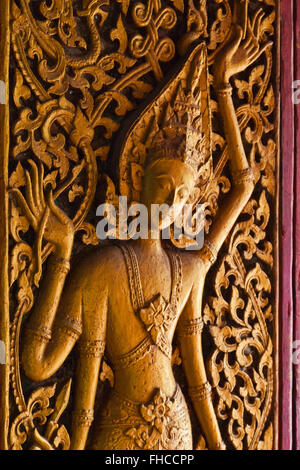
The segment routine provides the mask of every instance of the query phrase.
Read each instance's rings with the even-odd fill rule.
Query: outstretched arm
[[[218,213],[205,243],[205,250],[209,253],[211,262],[213,261],[238,217],[248,201],[254,188],[253,174],[246,157],[232,98],[232,90],[229,79],[234,75],[244,70],[257,60],[260,56],[272,43],[267,43],[261,48],[259,42],[259,29],[264,13],[259,9],[251,24],[248,18],[248,0],[235,0],[233,22],[230,33],[215,58],[213,70],[214,80],[214,87],[218,98],[219,110],[223,123],[228,149],[232,179],[232,189],[220,206]]]
[[[108,294],[106,285],[101,283],[102,275],[97,271],[98,275],[93,277],[94,267],[88,257],[70,273],[61,295],[56,292],[58,279],[56,275],[62,275],[61,286],[64,282],[65,273],[59,273],[59,265],[54,264],[55,269],[50,265],[47,272],[47,282],[26,326],[22,359],[26,375],[34,380],[42,380],[50,376],[59,369],[78,339],[78,353],[75,378],[75,396],[72,424],[71,449],[81,450],[85,448],[88,432],[93,419],[94,404],[99,375],[99,370],[105,347],[106,325]],[[51,306],[51,300],[60,304]],[[45,338],[46,329],[50,337]]]
[[[70,275],[66,282],[67,269],[66,262],[62,260],[57,260],[54,256],[49,261],[34,308],[24,328],[21,359],[25,373],[31,380],[40,381],[49,378],[59,369],[72,350],[82,331],[82,286],[79,272],[75,270]]]
[[[99,371],[105,347],[106,328],[107,318],[108,294],[106,285],[100,286],[101,296],[99,296],[95,282],[92,281],[84,292],[82,298],[82,304],[84,313],[83,318],[83,332],[78,342],[79,352],[77,363],[75,381],[75,403],[72,418],[72,425],[71,448],[74,450],[84,450],[90,426],[93,420],[95,399],[99,377]],[[87,265],[82,272],[83,277],[88,269]],[[96,284],[100,283],[97,275],[96,280]]]

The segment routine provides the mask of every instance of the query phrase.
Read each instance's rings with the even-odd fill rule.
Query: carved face
[[[162,229],[172,224],[181,211],[183,207],[187,202],[194,187],[195,181],[195,176],[193,170],[187,165],[177,160],[166,159],[164,160],[159,160],[146,168],[143,183],[143,188],[141,196],[141,202],[147,207],[149,215],[151,212],[151,204],[161,205],[166,204],[173,209],[168,212],[164,212],[160,217],[160,223],[159,228]]]

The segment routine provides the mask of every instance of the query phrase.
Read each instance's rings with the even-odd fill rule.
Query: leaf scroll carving
[[[215,392],[215,404],[219,418],[223,421],[227,439],[233,449],[258,449],[273,448],[273,425],[269,422],[273,399],[273,353],[274,287],[273,282],[274,254],[273,239],[270,235],[274,222],[275,198],[276,144],[274,136],[274,119],[275,101],[272,71],[272,51],[268,50],[259,65],[255,65],[245,78],[234,80],[236,97],[241,103],[236,109],[239,125],[249,152],[251,166],[255,174],[256,189],[226,243],[223,253],[211,274],[213,288],[204,309],[205,321],[214,341],[216,349],[210,355],[207,362]],[[214,52],[226,31],[227,25],[226,15],[230,16],[229,1],[220,2],[218,17],[211,30],[210,47]],[[219,160],[214,172],[220,175],[219,184],[221,188],[227,178],[222,171],[227,161],[226,144],[221,134],[215,133],[214,139]],[[266,17],[260,24],[260,37],[274,34],[275,8],[274,2],[264,2],[266,6]],[[216,103],[212,103],[212,110],[217,110]],[[214,215],[214,209],[208,213]]]
[[[35,174],[35,182],[47,192],[50,188],[57,203],[65,207],[82,239],[84,244],[98,244],[94,226],[86,218],[94,199],[98,175],[103,173],[113,137],[120,126],[120,119],[136,107],[162,77],[160,65],[173,59],[175,52],[173,40],[167,36],[161,39],[158,35],[160,29],[170,32],[177,22],[177,14],[172,5],[165,6],[159,1],[151,1],[147,10],[139,2],[131,9],[126,1],[113,2],[109,0],[83,0],[79,2],[68,0],[43,1],[38,4],[30,0],[12,1],[11,38],[15,64],[13,96],[15,105],[15,117],[12,132],[12,169],[9,181],[10,192],[17,191],[22,199],[28,192],[28,174],[33,170]],[[31,231],[29,221],[11,197],[11,234],[13,246],[11,253],[11,284],[15,297],[11,323],[12,388],[17,409],[27,420],[31,419],[29,409],[32,398],[26,398],[22,385],[19,358],[19,341],[23,318],[32,307],[43,270],[43,265],[52,250],[51,244],[44,242],[42,229],[34,246],[30,244]],[[15,437],[16,430],[11,433],[11,447],[20,448],[30,439],[25,424],[24,432],[19,440]],[[145,29],[143,21],[150,25],[143,44],[139,42],[139,31]],[[55,443],[60,439],[67,443],[67,432],[60,428]],[[128,38],[128,26],[133,20],[136,25],[136,32]],[[107,25],[109,10],[115,19]],[[36,437],[42,446],[43,437],[36,434]],[[21,425],[15,422],[14,426],[19,429]],[[46,388],[38,393],[48,393]]]
[[[10,175],[9,180],[10,206],[11,356],[12,421],[10,431],[10,445],[12,449],[69,449],[70,441],[67,426],[58,424],[69,404],[71,382],[56,388],[59,378],[55,377],[50,383],[25,389],[19,355],[19,345],[23,322],[34,304],[47,259],[54,248],[44,240],[43,226],[34,244],[30,222],[12,196],[16,190],[23,199],[29,192],[29,174],[34,173],[35,183],[47,194],[51,189],[56,204],[67,212],[76,229],[75,253],[81,252],[83,245],[96,245],[98,241],[95,228],[93,211],[99,185],[107,200],[115,201],[117,188],[112,176],[112,146],[129,113],[136,109],[164,79],[167,72],[193,44],[205,39],[210,55],[209,62],[211,67],[217,49],[228,33],[232,18],[230,0],[212,0],[208,9],[205,1],[179,0],[53,0],[49,1],[13,0],[11,12],[11,41],[13,57],[11,76],[13,105],[12,112]],[[223,438],[231,449],[264,449],[272,447],[273,351],[272,335],[274,308],[273,266],[274,260],[272,231],[276,192],[276,152],[274,114],[276,105],[273,78],[273,52],[268,48],[259,63],[252,67],[248,75],[239,76],[234,80],[236,112],[258,188],[229,237],[216,265],[211,271],[212,285],[205,300],[204,318],[214,346],[207,360],[215,395],[215,408],[224,430]],[[201,202],[205,204],[207,233],[218,210],[219,201],[232,185],[227,171],[227,145],[218,121],[218,106],[212,93],[211,103],[213,130],[214,177]],[[266,14],[260,25],[260,39],[275,38],[275,3],[271,0],[258,0],[250,3],[263,8]],[[100,377],[113,385],[113,372],[104,361]],[[202,437],[200,448],[205,449],[205,443]]]

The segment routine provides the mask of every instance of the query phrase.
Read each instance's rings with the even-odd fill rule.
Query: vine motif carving
[[[213,273],[214,293],[209,299],[205,307],[205,321],[216,344],[216,349],[208,363],[217,398],[216,403],[218,417],[226,423],[229,438],[234,449],[264,449],[273,447],[273,423],[268,421],[273,399],[273,362],[272,323],[273,317],[272,288],[273,248],[268,232],[272,223],[270,215],[274,209],[276,158],[276,143],[271,133],[274,129],[273,118],[275,107],[275,100],[273,86],[270,82],[272,70],[272,53],[269,49],[265,54],[265,62],[252,69],[247,80],[235,79],[237,99],[247,99],[247,103],[238,106],[236,112],[245,141],[250,147],[249,151],[251,164],[258,189],[243,211],[242,220],[238,221],[227,242],[225,251]],[[218,182],[227,189],[228,185],[222,173],[227,156],[224,140],[219,134],[214,133],[214,142],[222,152],[214,173],[220,175]],[[275,8],[260,23],[260,36],[274,34]],[[213,36],[217,43],[222,40],[222,34]],[[228,2],[224,1],[226,15],[229,15]],[[270,6],[275,7],[275,2],[266,2]],[[212,108],[216,111],[217,105],[213,101]],[[211,48],[216,47],[216,43],[211,42]],[[223,15],[220,10],[218,15],[221,19]],[[226,28],[226,21],[222,26]]]
[[[15,65],[12,93],[15,117],[12,131],[10,189],[28,199],[40,188],[67,211],[78,233],[78,246],[99,243],[89,212],[93,203],[99,178],[104,189],[107,202],[116,200],[115,182],[107,175],[113,138],[128,113],[136,108],[163,79],[167,63],[173,64],[178,54],[184,54],[195,40],[206,38],[210,55],[208,60],[211,67],[218,48],[228,33],[232,20],[230,0],[215,0],[214,18],[207,18],[205,1],[201,0],[197,9],[193,0],[151,0],[147,2],[122,0],[83,0],[76,2],[69,0],[40,1],[38,8],[32,0],[13,0],[11,15],[11,39]],[[273,444],[271,409],[273,394],[272,330],[274,289],[272,285],[273,260],[272,219],[270,215],[275,205],[276,146],[274,136],[275,95],[272,85],[273,52],[267,48],[260,63],[252,68],[248,76],[235,79],[236,112],[243,138],[249,150],[250,162],[257,185],[256,192],[243,211],[211,273],[213,287],[205,305],[204,321],[214,341],[214,352],[208,360],[218,418],[224,422],[227,434],[221,437],[234,449],[270,449]],[[30,242],[32,222],[11,197],[10,206],[10,232],[11,236],[10,281],[14,308],[11,321],[11,385],[14,397],[15,417],[10,430],[10,444],[12,449],[21,449],[30,443],[32,449],[69,448],[70,443],[67,429],[57,423],[69,401],[70,381],[58,394],[54,411],[49,406],[55,394],[55,385],[40,387],[27,398],[22,386],[19,353],[20,334],[24,317],[31,311],[43,272],[43,266],[54,247],[44,241],[43,213],[41,209],[39,234],[34,245]],[[228,154],[225,140],[217,124],[218,105],[212,94],[211,102],[213,129],[214,174],[201,202],[206,204],[206,233],[218,209],[219,201],[231,186],[227,171]],[[259,37],[262,41],[274,34],[275,0],[256,0],[266,14],[258,20]],[[104,361],[100,378],[113,384],[113,373]],[[135,167],[131,174],[134,190],[141,191],[137,175],[139,168]],[[179,42],[177,28],[185,28],[186,32]],[[137,441],[138,435],[136,430],[130,434]]]
[[[30,450],[56,450],[54,449],[68,450],[70,446],[70,442],[69,435],[64,425],[59,425],[58,422],[68,403],[70,394],[71,384],[70,379],[61,390],[56,399],[55,408],[51,410],[49,400],[55,393],[56,385],[40,388],[34,391],[29,397],[26,410],[20,413],[13,423],[10,431],[11,439],[11,445],[13,450],[22,450],[22,446],[28,439],[31,443]],[[38,427],[46,424],[44,437],[40,434]]]

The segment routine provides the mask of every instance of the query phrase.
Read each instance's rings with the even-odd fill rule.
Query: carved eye
[[[170,192],[172,188],[171,185],[171,183],[168,178],[163,177],[159,177],[158,179],[157,177],[157,184],[158,188],[167,192]]]
[[[180,200],[185,199],[187,198],[189,194],[188,189],[184,187],[185,188],[180,188],[177,193],[177,196]]]

